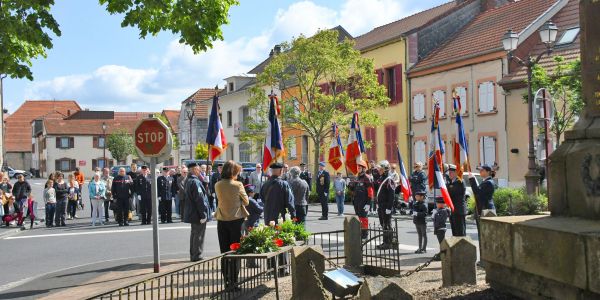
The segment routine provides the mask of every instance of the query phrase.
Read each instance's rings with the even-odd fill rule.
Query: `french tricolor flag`
[[[433,167],[435,172],[434,181],[434,185],[435,187],[440,189],[442,197],[446,205],[453,211],[454,211],[454,206],[446,186],[444,178],[441,171],[440,172],[439,164],[436,157],[434,155],[433,160]]]
[[[400,153],[399,147],[397,144],[397,152],[400,170],[400,177],[401,189],[405,202],[408,202],[410,197],[412,194],[410,183],[408,179],[406,169],[404,164]]]
[[[209,157],[210,161],[213,161],[220,156],[227,147],[226,137],[224,131],[219,114],[220,109],[218,96],[215,94],[209,119],[208,130],[206,139],[206,143],[210,146],[209,153]]]
[[[347,147],[346,154],[346,166],[354,175],[358,175],[358,163],[362,158],[362,154],[365,150],[359,123],[359,116],[358,112],[354,112],[352,120],[349,134]]]
[[[278,159],[284,155],[284,149],[282,136],[280,127],[279,122],[277,116],[280,113],[277,96],[271,91],[271,93],[269,96],[270,100],[269,109],[269,120],[267,134],[265,141],[263,159],[263,168],[266,169],[273,163],[275,163]]]

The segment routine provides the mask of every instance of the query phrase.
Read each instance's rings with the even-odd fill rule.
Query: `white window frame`
[[[418,121],[426,119],[425,108],[425,94],[421,93],[420,93],[413,95],[413,119]]]
[[[59,145],[61,149],[65,149],[69,148],[70,144],[70,138],[68,137],[60,137],[60,145]],[[65,142],[66,140],[66,144]]]
[[[105,138],[104,136],[100,136],[99,138],[98,136],[98,147],[100,148],[104,148],[105,146]]]
[[[60,160],[60,171],[70,171],[71,164],[70,160]],[[65,166],[65,162],[66,164],[66,169]]]
[[[435,90],[432,95],[435,100],[436,98],[439,102],[439,106],[440,110],[439,116],[442,117],[446,116],[445,107],[446,102],[445,100],[446,92],[443,90]]]

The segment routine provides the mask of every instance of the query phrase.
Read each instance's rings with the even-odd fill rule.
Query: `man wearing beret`
[[[263,184],[260,194],[264,203],[264,220],[267,225],[272,221],[278,224],[279,215],[287,208],[291,216],[294,218],[295,214],[294,197],[288,182],[280,178],[283,167],[283,164],[275,163],[270,166],[271,174],[272,174],[268,181]]]
[[[450,164],[448,166],[448,175],[447,188],[453,204],[454,206],[454,210],[450,217],[451,228],[453,236],[466,236],[466,224],[465,219],[467,212],[467,207],[465,197],[465,193],[466,189],[464,184],[462,178],[458,178],[457,173],[457,166]]]
[[[322,217],[318,220],[328,220],[328,202],[330,186],[330,177],[329,173],[325,169],[325,162],[319,162],[319,171],[317,176],[316,191],[320,202],[322,207]]]
[[[172,209],[173,187],[173,177],[169,175],[169,169],[166,167],[162,167],[162,175],[158,177],[157,181],[159,206],[160,218],[161,223],[172,223]]]
[[[134,183],[134,189],[139,199],[140,207],[141,221],[141,225],[151,224],[152,214],[151,184],[150,170],[145,165],[141,167],[141,173],[135,178]]]
[[[199,178],[200,172],[200,166],[196,163],[191,162],[188,166],[189,174],[185,182],[184,192],[185,192],[183,213],[184,213],[183,222],[191,224],[190,243],[190,260],[193,262],[202,260],[203,247],[206,229],[206,224],[209,212],[207,194]]]

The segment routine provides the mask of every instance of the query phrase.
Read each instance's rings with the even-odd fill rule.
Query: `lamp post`
[[[194,159],[193,151],[192,132],[192,124],[193,118],[195,114],[196,103],[192,98],[190,101],[185,104],[186,108],[186,115],[187,119],[189,122],[189,130],[190,138],[189,136],[190,150],[190,159]]]
[[[525,66],[527,70],[528,104],[528,131],[529,141],[528,164],[528,170],[525,176],[527,193],[530,195],[536,194],[539,190],[539,180],[540,176],[536,168],[533,131],[533,94],[531,82],[532,80],[532,69],[546,53],[550,56],[558,31],[557,25],[549,21],[540,28],[539,32],[541,40],[546,46],[546,50],[535,57],[529,55],[523,60],[512,53],[518,47],[519,35],[511,30],[507,30],[502,39],[502,43],[504,50],[508,52],[508,60],[515,60],[520,66]]]
[[[104,164],[103,168],[109,167],[107,166],[106,151],[106,132],[107,126],[105,122],[102,123],[103,139],[103,164]]]

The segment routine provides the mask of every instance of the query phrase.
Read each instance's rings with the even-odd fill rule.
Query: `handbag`
[[[109,205],[109,209],[115,211],[113,210],[117,210],[117,203],[116,205],[115,201],[110,201]]]

